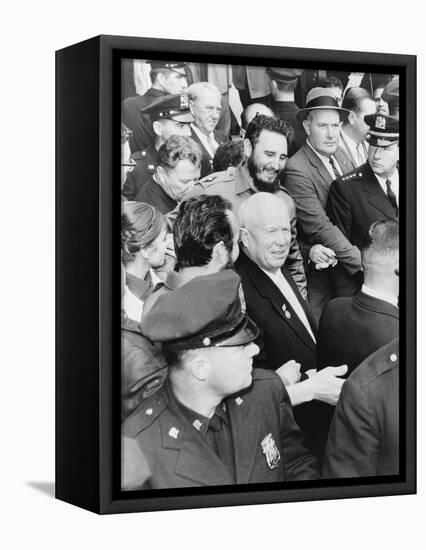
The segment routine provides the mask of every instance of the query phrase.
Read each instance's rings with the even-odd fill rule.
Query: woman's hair
[[[147,248],[154,242],[166,226],[166,220],[164,215],[154,207],[146,203],[126,201],[122,203],[121,226],[121,247],[122,263],[125,265],[132,261],[141,248]]]

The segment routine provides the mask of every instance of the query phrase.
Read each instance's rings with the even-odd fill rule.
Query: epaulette
[[[234,180],[236,176],[236,167],[230,167],[226,170],[209,174],[203,178],[198,182],[202,187],[207,188],[218,183],[226,182]]]
[[[346,174],[345,174],[339,178],[339,181],[344,182],[346,182],[354,180],[358,178],[361,178],[365,176],[363,169],[363,167],[360,167],[356,169]]]
[[[161,391],[156,391],[141,403],[139,406],[126,420],[123,427],[125,435],[131,437],[135,437],[142,431],[146,429],[162,414],[166,407],[166,402]]]

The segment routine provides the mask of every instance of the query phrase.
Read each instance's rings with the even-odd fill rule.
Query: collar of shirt
[[[320,159],[331,176],[333,181],[336,179],[336,175],[335,175],[332,167],[330,162],[330,158],[324,155],[323,155],[315,150],[308,139],[307,138],[306,142],[311,149],[317,156]],[[334,155],[331,155],[333,159],[335,165],[338,172],[339,172],[341,176],[343,173],[339,164],[337,160]]]
[[[199,433],[204,440],[207,435],[210,419],[189,408],[181,402],[179,400],[175,394],[169,381],[167,381],[167,391],[170,399],[177,408],[178,408],[185,419]],[[215,415],[219,416],[221,420],[228,424],[228,418],[226,412],[226,407],[224,403],[220,403],[216,408],[212,417]]]
[[[382,189],[387,196],[387,188],[386,181],[389,180],[391,181],[391,188],[394,193],[396,197],[397,204],[399,205],[399,173],[398,169],[395,169],[395,171],[393,175],[389,178],[384,178],[375,174],[376,177]]]
[[[218,143],[216,141],[214,137],[214,133],[212,132],[207,136],[200,131],[195,125],[195,124],[191,123],[191,126],[194,131],[212,158],[214,157],[215,152],[211,147],[211,140],[216,148],[218,147]]]
[[[345,133],[343,129],[341,131],[341,140],[345,143],[353,157],[355,161],[358,161],[358,150],[360,150],[362,156],[362,160],[361,164],[365,163],[366,161],[365,152],[363,147],[363,143],[359,144],[356,143],[349,135]]]
[[[361,291],[365,294],[370,296],[387,302],[395,306],[396,307],[398,307],[398,299],[393,296],[390,294],[381,292],[371,289],[364,284],[363,283]]]

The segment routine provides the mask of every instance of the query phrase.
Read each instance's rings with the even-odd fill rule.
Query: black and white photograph
[[[121,280],[121,384],[120,407],[121,445],[121,492],[244,485],[267,490],[333,485],[337,480],[361,480],[364,484],[400,480],[404,473],[405,432],[401,433],[400,352],[399,338],[400,278],[400,204],[405,205],[406,181],[400,186],[400,164],[406,166],[400,141],[404,136],[406,105],[400,106],[400,73],[341,66],[286,63],[285,58],[269,66],[205,63],[170,56],[163,59],[122,58],[120,70],[121,209],[120,232]]]

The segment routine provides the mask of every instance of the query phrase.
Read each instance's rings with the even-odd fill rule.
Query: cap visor
[[[177,122],[190,123],[194,122],[194,118],[192,114],[189,112],[185,112],[187,113],[177,114],[172,116],[171,119]]]
[[[390,139],[386,139],[380,138],[373,136],[367,136],[366,140],[369,144],[370,145],[377,147],[386,147],[398,142],[399,138],[395,139],[395,138]]]
[[[251,342],[257,338],[259,334],[259,330],[256,324],[246,315],[244,321],[240,328],[229,338],[220,341],[214,344],[217,347],[224,347],[239,346],[247,344]]]

